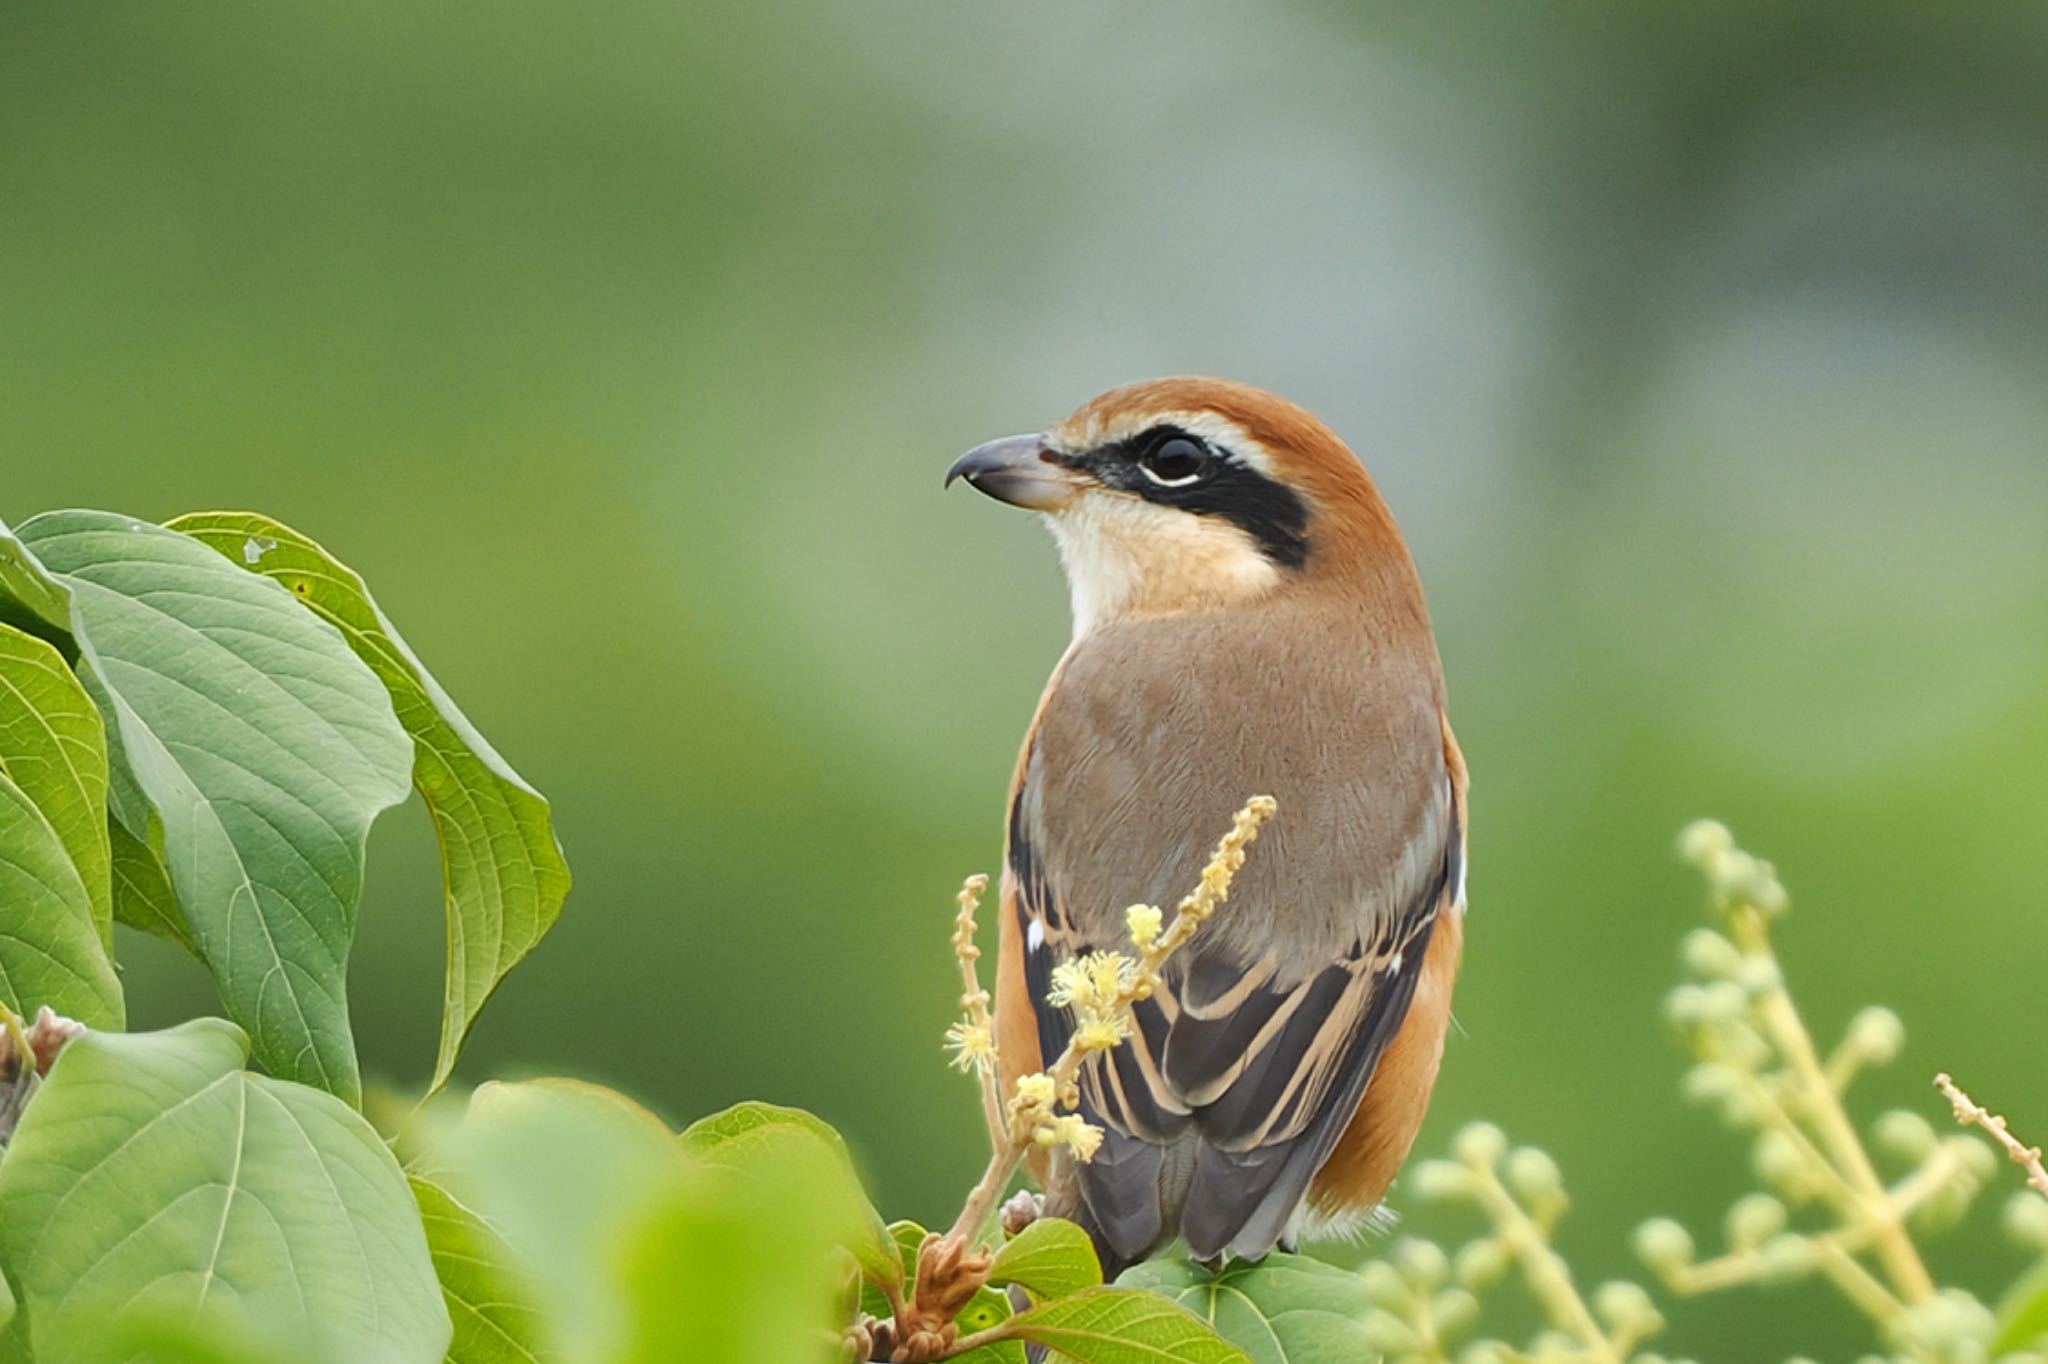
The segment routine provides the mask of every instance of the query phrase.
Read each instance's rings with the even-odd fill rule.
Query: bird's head
[[[960,458],[948,473],[996,499],[1046,514],[1071,586],[1077,635],[1106,620],[1232,606],[1277,594],[1379,580],[1387,570],[1413,581],[1407,553],[1367,473],[1340,439],[1313,416],[1285,399],[1245,384],[1206,378],[1169,378],[1111,390],[1045,432],[990,441]]]

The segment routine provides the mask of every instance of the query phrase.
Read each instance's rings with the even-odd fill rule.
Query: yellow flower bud
[[[1054,1119],[1049,1127],[1052,1137],[1051,1144],[1063,1145],[1082,1163],[1090,1162],[1103,1141],[1103,1132],[1077,1115],[1068,1114]]]
[[[1109,1050],[1131,1036],[1127,1013],[1120,1008],[1107,1011],[1088,1011],[1074,1033],[1075,1046],[1084,1053]]]
[[[1020,1076],[1016,1083],[1016,1096],[1022,1106],[1033,1109],[1050,1109],[1056,1096],[1056,1084],[1052,1076],[1043,1072],[1039,1072]]]
[[[1163,915],[1161,910],[1155,906],[1139,904],[1130,907],[1126,913],[1126,920],[1132,942],[1141,950],[1150,949],[1157,940],[1163,928]]]
[[[985,1067],[994,1060],[995,1049],[991,1025],[984,1023],[959,1022],[951,1026],[944,1035],[946,1044],[954,1053],[951,1064],[964,1071],[979,1066]]]

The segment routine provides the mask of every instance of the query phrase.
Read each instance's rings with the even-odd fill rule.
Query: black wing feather
[[[1263,1255],[1280,1238],[1313,1179],[1356,1112],[1380,1060],[1408,1013],[1435,923],[1433,911],[1417,925],[1401,950],[1398,968],[1377,972],[1377,982],[1355,980],[1336,986],[1336,993],[1365,990],[1363,1020],[1350,1034],[1323,1090],[1311,1098],[1297,1068],[1304,1057],[1296,1038],[1284,1034],[1268,1051],[1259,1074],[1250,1073],[1219,1102],[1201,1110],[1205,1141],[1197,1155],[1181,1226],[1196,1257],[1208,1258],[1228,1247],[1245,1256]],[[1311,1004],[1332,998],[1332,978],[1344,968],[1323,971],[1307,987]],[[1289,1025],[1289,1031],[1328,1023],[1327,1017],[1305,1005]]]

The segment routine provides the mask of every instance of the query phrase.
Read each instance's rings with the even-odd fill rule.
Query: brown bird
[[[1056,964],[1126,943],[1125,906],[1172,903],[1197,881],[1214,839],[1252,794],[1272,794],[1279,806],[1222,909],[1169,964],[1165,989],[1135,1007],[1135,1037],[1086,1063],[1080,1111],[1106,1138],[1088,1163],[1061,1151],[1038,1163],[1048,1213],[1075,1218],[1093,1235],[1109,1276],[1183,1235],[1196,1258],[1258,1257],[1303,1235],[1347,1230],[1375,1211],[1416,1135],[1440,1064],[1462,937],[1466,770],[1446,716],[1444,682],[1418,576],[1391,515],[1359,461],[1329,429],[1295,404],[1239,382],[1176,377],[1110,391],[1045,433],[994,441],[969,452],[949,472],[998,500],[1045,513],[1071,586],[1075,638],[1053,671],[1021,750],[1009,801],[995,1020],[1005,1089],[1064,1050],[1074,1021],[1046,998]]]

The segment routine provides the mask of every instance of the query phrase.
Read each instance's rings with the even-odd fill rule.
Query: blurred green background
[[[1480,1115],[1556,1153],[1578,1200],[1563,1239],[1583,1277],[1628,1270],[1627,1229],[1661,1211],[1703,1228],[1746,1183],[1741,1146],[1676,1096],[1683,1058],[1657,1014],[1699,895],[1670,848],[1683,820],[1713,812],[1780,865],[1797,901],[1782,946],[1820,1031],[1876,1000],[1906,1016],[1908,1052],[1865,1096],[1940,1113],[1927,1077],[1948,1067],[2040,1140],[2048,1127],[2048,205],[2048,18],[2038,6],[1095,4],[102,5],[0,0],[0,517],[80,504],[163,518],[193,508],[256,507],[298,525],[354,564],[470,715],[552,800],[579,881],[562,924],[483,1016],[465,1075],[575,1071],[615,1081],[678,1121],[750,1096],[808,1105],[848,1131],[891,1215],[948,1216],[980,1165],[977,1105],[937,1047],[954,999],[946,929],[959,876],[995,866],[1013,750],[1068,629],[1054,557],[1028,518],[939,484],[951,456],[986,437],[1042,426],[1113,383],[1184,370],[1248,378],[1299,399],[1353,441],[1401,518],[1428,585],[1473,783],[1471,931],[1455,1036],[1423,1149]],[[416,806],[379,826],[352,984],[369,1069],[417,1085],[431,1062],[442,948],[431,832]],[[1731,1358],[1858,1349],[1863,1328],[1823,1297],[1758,1311],[1734,1301],[1681,1305],[1665,1347]],[[129,945],[139,1025],[207,1008],[204,974],[151,944]],[[1937,1268],[1984,1289],[2014,1263],[1982,1225],[1945,1243]]]

